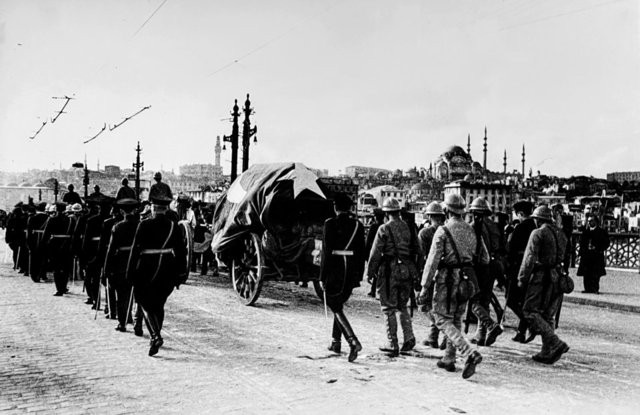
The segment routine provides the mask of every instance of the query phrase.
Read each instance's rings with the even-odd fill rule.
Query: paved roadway
[[[225,276],[204,279],[193,274],[188,284],[175,291],[168,301],[164,347],[156,357],[147,357],[148,339],[114,331],[116,323],[99,314],[97,321],[84,300],[81,283],[71,287],[71,295],[53,298],[53,283],[36,284],[11,270],[8,264],[0,264],[0,412],[15,413],[243,413],[431,413],[508,414],[591,413],[636,413],[640,400],[640,314],[615,311],[585,305],[565,304],[560,335],[571,345],[571,351],[554,367],[534,363],[529,356],[539,348],[539,341],[526,345],[511,343],[512,329],[500,337],[495,347],[480,349],[485,359],[472,379],[461,380],[461,360],[455,375],[434,367],[441,352],[420,346],[413,354],[391,359],[377,351],[385,336],[377,303],[365,295],[365,286],[356,291],[346,311],[365,348],[356,362],[349,365],[344,354],[337,358],[326,351],[330,330],[326,324],[321,303],[311,289],[302,289],[290,283],[268,283],[256,307],[241,306]],[[414,320],[419,339],[426,334],[423,315]]]

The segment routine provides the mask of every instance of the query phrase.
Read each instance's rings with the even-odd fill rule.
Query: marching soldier
[[[186,267],[186,248],[182,240],[180,231],[176,223],[167,217],[168,204],[173,200],[165,194],[151,193],[150,198],[153,205],[154,216],[139,223],[128,262],[126,280],[133,285],[135,298],[142,308],[149,331],[151,335],[149,355],[154,356],[163,344],[161,333],[164,319],[164,304],[174,288],[185,282],[188,275]]]
[[[157,182],[150,186],[149,195],[150,200],[152,194],[161,194],[168,198],[172,200],[173,199],[173,195],[170,188],[166,183],[162,182],[162,175],[159,171],[154,174],[154,180]]]
[[[72,222],[68,216],[64,215],[65,207],[65,203],[56,203],[56,213],[48,219],[44,227],[43,240],[47,242],[46,252],[53,269],[56,292],[53,296],[61,296],[68,292],[67,284],[68,280],[69,249],[68,246],[71,240],[72,228]]]
[[[388,221],[379,227],[369,257],[367,275],[370,282],[377,277],[377,290],[381,305],[381,309],[385,316],[385,323],[387,331],[388,343],[380,347],[381,351],[387,352],[392,356],[397,356],[400,351],[409,351],[415,347],[415,337],[413,331],[411,318],[408,308],[408,303],[411,297],[414,283],[413,278],[418,276],[416,266],[412,259],[418,251],[418,246],[413,246],[409,226],[400,219],[400,203],[394,198],[386,198],[382,208],[386,215]],[[401,349],[399,349],[397,334],[397,314],[399,316],[402,329],[404,342]]]
[[[437,229],[444,224],[445,218],[445,214],[441,204],[436,201],[432,201],[426,208],[425,213],[429,219],[429,225],[421,229],[418,236],[418,241],[420,245],[421,259],[418,269],[421,273],[424,268],[425,263],[432,244],[433,238]],[[431,312],[430,304],[425,306],[425,311],[428,323],[428,332],[427,337],[422,344],[435,348],[439,347],[438,341],[439,331],[435,323],[435,320]],[[433,296],[433,287],[432,285],[427,297],[430,300]]]
[[[459,194],[448,194],[445,199],[447,222],[436,230],[422,276],[422,289],[419,296],[421,304],[426,304],[431,284],[434,284],[432,312],[437,326],[447,337],[447,345],[444,357],[438,361],[437,366],[451,372],[455,371],[456,348],[466,357],[465,366],[461,377],[467,379],[475,373],[476,365],[482,361],[482,357],[464,337],[460,331],[462,318],[468,298],[462,298],[460,290],[462,284],[468,285],[475,278],[473,268],[473,259],[476,252],[476,238],[472,227],[462,219],[465,207],[464,199]],[[479,261],[485,265],[489,262],[487,250],[482,241]]]
[[[507,305],[512,309],[519,319],[519,323],[516,334],[511,340],[522,343],[528,343],[536,336],[531,333],[527,339],[526,332],[528,328],[528,324],[522,311],[522,306],[524,299],[524,292],[518,287],[517,282],[518,273],[522,262],[525,249],[528,241],[531,234],[536,228],[535,222],[530,216],[533,209],[533,204],[525,200],[520,200],[513,205],[514,210],[520,219],[520,223],[515,227],[507,242],[507,256],[508,268],[507,266],[508,282]]]
[[[479,290],[471,300],[472,310],[478,320],[475,337],[470,342],[483,346],[491,346],[503,331],[501,325],[490,317],[489,306],[496,277],[504,272],[501,260],[504,249],[501,233],[497,225],[488,217],[492,212],[488,203],[483,197],[477,197],[471,204],[469,209],[473,215],[472,226],[474,230],[477,242],[476,259],[480,258],[479,251],[484,243],[490,258],[489,264],[475,263],[475,269]]]
[[[105,219],[102,213],[99,199],[90,198],[86,201],[90,206],[90,212],[92,215],[87,219],[82,240],[82,254],[86,265],[85,278],[85,284],[89,299],[86,304],[93,304],[92,309],[96,309],[97,305],[100,280],[100,272],[102,268],[103,262],[98,261],[98,251],[101,233],[102,224]]]
[[[557,284],[558,278],[557,268],[562,266],[566,244],[566,238],[563,232],[553,225],[553,216],[550,208],[546,206],[539,206],[534,211],[532,217],[535,222],[537,229],[532,232],[526,247],[523,261],[518,274],[518,285],[525,293],[523,308],[523,313],[529,324],[542,338],[542,350],[531,358],[536,361],[547,364],[553,364],[565,353],[569,351],[569,346],[556,335],[554,331],[555,323],[554,318],[562,296]]]
[[[323,251],[320,273],[320,279],[323,285],[326,304],[334,314],[332,341],[328,349],[339,354],[341,350],[341,337],[344,336],[350,347],[348,361],[353,362],[362,348],[343,310],[343,305],[349,298],[354,288],[359,286],[364,272],[365,252],[364,225],[356,219],[350,217],[349,213],[352,203],[351,199],[343,194],[338,194],[333,202],[337,217],[325,220],[323,238]]]
[[[138,203],[135,199],[129,198],[117,200],[117,205],[120,209],[124,219],[113,226],[110,233],[110,239],[106,255],[104,269],[104,273],[109,282],[115,289],[116,294],[115,303],[115,308],[112,302],[112,308],[117,311],[117,316],[119,323],[115,330],[125,333],[127,321],[131,311],[129,306],[132,301],[132,286],[126,279],[127,264],[133,241],[139,222],[138,215],[135,213]],[[134,325],[134,333],[141,335],[141,322],[135,322],[139,325]]]
[[[104,265],[112,229],[114,225],[122,220],[123,218],[118,207],[114,205],[110,206],[111,216],[103,221],[101,231],[97,258],[96,259],[97,262]],[[105,307],[105,314],[107,314],[107,318],[116,319],[116,309],[115,305],[116,301],[116,292],[103,269],[101,283],[105,288],[105,292],[108,299],[108,307]],[[103,208],[106,212],[109,208],[110,201],[103,204]]]
[[[31,279],[35,282],[39,282],[43,275],[46,277],[46,268],[45,263],[43,260],[43,255],[44,248],[41,243],[43,235],[45,222],[47,221],[48,217],[45,212],[46,207],[46,203],[43,202],[36,205],[36,213],[28,219],[27,226],[27,244],[29,249],[30,259],[29,267]]]

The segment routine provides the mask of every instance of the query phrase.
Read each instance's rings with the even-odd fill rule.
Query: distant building
[[[380,173],[385,175],[389,175],[393,173],[389,170],[379,168],[358,166],[349,166],[345,168],[345,174],[350,177],[354,178],[363,176],[366,177],[370,177],[375,176]]]
[[[31,186],[19,185],[10,186],[0,186],[0,209],[9,211],[19,202],[28,203],[30,198],[36,203],[41,201],[51,203],[56,199],[52,189],[46,186]],[[58,195],[61,202],[63,192]]]
[[[458,194],[462,196],[468,207],[475,198],[482,197],[486,199],[494,212],[507,212],[510,208],[513,202],[512,197],[512,186],[497,183],[477,182],[458,181],[445,185],[444,192],[445,197],[449,194]]]
[[[121,174],[121,170],[119,166],[113,165],[105,165],[104,169],[104,173],[108,176],[113,177],[119,177]]]
[[[613,182],[617,182],[621,183],[625,181],[630,182],[635,181],[640,183],[640,171],[633,171],[629,172],[617,172],[607,173],[607,181]]]
[[[190,164],[188,165],[184,165],[179,167],[180,175],[197,178],[207,178],[210,180],[219,180],[222,176],[222,170],[221,166],[217,166],[213,164]]]
[[[469,175],[481,175],[483,170],[481,165],[473,160],[469,153],[465,151],[460,147],[455,145],[450,147],[435,160],[434,167],[434,172],[433,174],[436,179],[447,181],[460,180]]]

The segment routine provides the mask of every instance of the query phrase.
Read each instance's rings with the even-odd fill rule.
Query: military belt
[[[52,239],[68,239],[72,237],[69,235],[60,234],[56,234],[51,236]]]
[[[351,250],[334,250],[330,253],[332,253],[332,255],[341,256],[353,256],[354,254],[355,253]]]
[[[99,237],[93,237],[92,236],[91,241],[95,242],[99,242],[101,238]]]
[[[141,251],[142,256],[143,255],[153,255],[170,254],[174,254],[174,250],[170,248],[167,249],[145,249]]]
[[[131,251],[132,246],[123,246],[118,248],[118,252]]]
[[[44,230],[34,230],[35,233],[44,233]]]

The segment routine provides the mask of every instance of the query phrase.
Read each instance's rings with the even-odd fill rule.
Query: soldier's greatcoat
[[[362,223],[350,217],[348,213],[340,213],[337,217],[328,219],[324,224],[323,243],[323,252],[320,273],[320,278],[324,285],[326,292],[328,304],[334,312],[342,310],[342,306],[350,296],[353,288],[360,286],[364,271],[364,263],[366,259],[364,232],[364,227]]]
[[[70,261],[69,252],[69,245],[71,240],[72,228],[72,222],[70,218],[61,213],[59,213],[48,219],[44,226],[43,241],[46,245],[46,252],[53,269],[56,288],[58,293],[62,293],[66,292],[66,286],[68,278],[68,265]]]
[[[44,245],[42,242],[44,226],[48,218],[46,213],[38,211],[27,220],[27,243],[30,254],[30,260],[29,267],[30,275],[33,281],[38,282],[41,277],[45,263],[43,255],[44,253]]]

